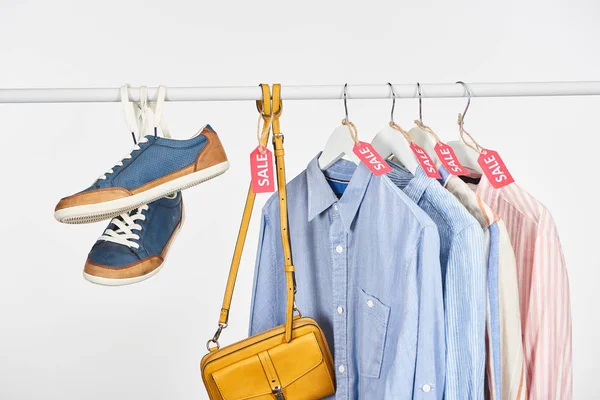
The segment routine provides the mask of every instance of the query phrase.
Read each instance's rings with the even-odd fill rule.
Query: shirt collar
[[[420,165],[418,166],[414,175],[408,170],[402,166],[392,161],[388,161],[388,164],[392,167],[392,171],[387,174],[391,181],[400,188],[408,195],[410,199],[417,203],[420,201],[425,191],[434,180],[434,179],[428,177]]]
[[[411,173],[405,168],[399,164],[393,161],[387,160],[388,164],[392,169],[387,175],[390,180],[399,188],[404,189],[415,176]]]
[[[307,167],[308,220],[310,221],[337,202],[343,225],[348,232],[362,202],[365,193],[372,176],[371,172],[361,163],[357,166],[352,162],[342,159],[337,161],[324,172],[319,168],[318,161],[319,154],[311,160]],[[350,181],[342,196],[339,201],[327,181],[327,177],[338,180]]]
[[[498,201],[501,191],[505,188],[496,189],[494,188],[484,174],[482,174],[479,182],[476,187],[475,192],[478,196],[494,210],[497,210]]]
[[[439,181],[441,185],[445,187],[448,180],[452,175],[451,175],[443,165],[440,165],[438,169],[441,178],[437,180]]]
[[[456,197],[459,201],[480,224],[484,231],[488,229],[490,225],[498,221],[499,219],[492,210],[476,193],[470,186],[457,176],[450,176],[445,183],[445,188]]]

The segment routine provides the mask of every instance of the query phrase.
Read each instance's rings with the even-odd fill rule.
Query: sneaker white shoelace
[[[128,155],[124,157],[121,161],[117,162],[114,167],[108,170],[102,175],[97,178],[100,180],[105,180],[107,174],[111,174],[114,172],[113,168],[123,166],[123,160],[131,159],[132,158],[132,154],[133,152],[141,149],[139,145],[139,144],[148,142],[148,140],[146,137],[142,137],[137,144],[134,145],[134,146]]]
[[[134,241],[139,240],[140,236],[132,231],[134,230],[141,231],[143,227],[135,222],[139,220],[143,221],[147,217],[142,213],[150,208],[147,204],[142,206],[137,208],[134,212],[122,214],[112,220],[111,223],[117,226],[118,230],[107,229],[99,239],[99,240],[108,241],[126,246],[132,248],[139,249],[139,244]]]
[[[106,175],[114,173],[114,168],[123,166],[123,161],[132,158],[133,151],[141,150],[139,144],[148,142],[147,138],[141,136],[146,133],[147,121],[147,112],[148,106],[154,113],[154,130],[155,134],[160,125],[162,133],[165,138],[171,138],[170,131],[163,117],[163,108],[167,90],[165,86],[159,86],[156,102],[148,102],[147,88],[143,86],[140,89],[140,103],[134,105],[129,99],[128,91],[129,85],[125,85],[121,87],[121,101],[124,107],[126,120],[129,129],[133,136],[134,142],[136,143],[128,155],[114,165],[114,167],[108,170],[102,175],[97,178],[103,180],[107,179]],[[135,131],[137,127],[138,134],[136,139]]]

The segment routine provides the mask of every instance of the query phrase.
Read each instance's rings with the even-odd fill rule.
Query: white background
[[[167,266],[154,278],[134,286],[115,288],[95,286],[82,279],[81,272],[87,253],[106,223],[79,226],[61,225],[53,219],[53,209],[59,198],[83,189],[124,155],[132,145],[119,103],[0,105],[1,220],[0,225],[0,399],[206,399],[198,367],[206,341],[214,333],[249,176],[248,154],[255,145],[256,110],[252,102],[222,103],[168,103],[164,113],[176,138],[185,139],[208,121],[220,133],[233,167],[222,177],[186,191],[187,223],[171,250]],[[185,86],[253,85],[262,82],[305,84],[450,82],[600,80],[600,6],[593,0],[475,2],[459,1],[280,2],[120,1],[0,1],[0,87],[117,87],[123,84]],[[600,316],[597,297],[600,274],[598,256],[597,161],[600,132],[600,97],[593,97],[474,99],[465,125],[483,146],[499,150],[517,181],[551,210],[559,229],[570,275],[572,299],[575,399],[600,398],[598,373]],[[287,101],[281,123],[286,139],[289,180],[305,167],[343,117],[342,101]],[[254,218],[238,282],[229,329],[222,335],[222,343],[230,343],[246,336],[258,219]],[[423,119],[447,141],[457,138],[456,117],[465,105],[462,99],[426,99]],[[348,108],[363,140],[368,140],[388,122],[390,101],[351,101]],[[417,100],[402,100],[396,107],[396,121],[409,129],[417,115]],[[266,199],[265,194],[258,199],[258,211]]]

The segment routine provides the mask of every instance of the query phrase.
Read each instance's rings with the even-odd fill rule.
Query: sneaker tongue
[[[136,208],[128,212],[128,214],[129,216],[133,216],[142,212],[142,211],[139,210],[139,208]]]

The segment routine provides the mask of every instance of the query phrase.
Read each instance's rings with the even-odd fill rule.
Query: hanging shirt
[[[436,226],[429,217],[385,176],[374,177],[362,163],[358,165],[342,159],[331,166],[325,174],[319,168],[317,155],[304,171],[287,185],[289,224],[293,261],[296,271],[297,289],[296,302],[303,315],[315,319],[323,330],[334,355],[336,379],[336,394],[329,399],[442,399],[444,386],[445,362],[444,319],[439,257],[439,238]],[[275,194],[263,208],[250,319],[250,335],[256,334],[285,322],[286,291],[279,219],[279,203]],[[328,183],[328,178],[338,182],[349,182],[339,200]]]
[[[504,220],[515,253],[520,297],[521,321],[525,363],[527,374],[526,384],[529,400],[542,400],[555,399],[568,400],[572,398],[572,335],[569,286],[566,267],[556,227],[548,210],[524,190],[514,183],[499,189],[494,189],[483,175],[479,184],[474,188],[478,196],[500,217]]]
[[[488,274],[487,319],[487,334],[486,338],[488,378],[486,388],[486,399],[503,399],[502,394],[501,357],[501,342],[499,286],[498,280],[499,268],[499,243],[500,239],[497,225],[494,223],[488,229]]]
[[[473,191],[470,187],[458,177],[450,175],[442,165],[440,169],[443,184],[479,222],[484,232],[488,253],[488,320],[487,338],[488,346],[487,359],[489,399],[515,400],[525,399],[526,389],[520,309],[515,256],[505,224]]]
[[[443,282],[447,349],[445,400],[484,399],[485,359],[486,301],[486,281],[487,261],[485,257],[486,249],[483,232],[477,220],[466,210],[464,206],[436,180],[428,177],[419,165],[414,177],[409,171],[391,161],[392,172],[388,173],[388,177],[428,214],[437,226],[440,237],[440,262]]]

